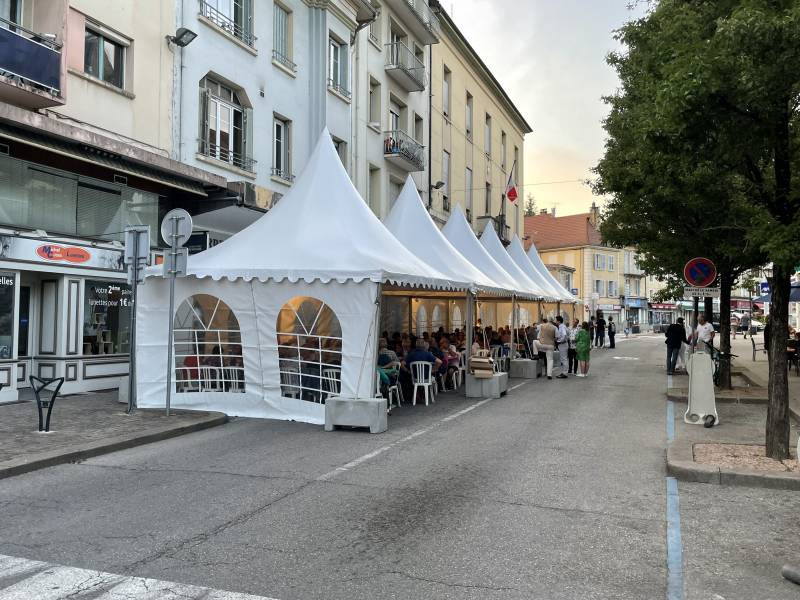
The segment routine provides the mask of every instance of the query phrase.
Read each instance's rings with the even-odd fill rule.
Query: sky
[[[616,74],[605,62],[606,53],[619,47],[612,33],[627,21],[643,14],[643,8],[630,9],[631,0],[440,0],[459,28],[499,81],[533,129],[526,139],[524,150],[524,196],[532,192],[538,209],[555,209],[558,216],[586,212],[594,200],[602,207],[602,199],[593,195],[589,187],[581,182],[593,177],[591,169],[603,155],[605,134],[601,124],[608,110],[601,97],[613,93],[618,86]]]

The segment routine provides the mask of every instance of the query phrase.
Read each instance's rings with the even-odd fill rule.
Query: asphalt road
[[[0,554],[93,570],[289,600],[336,599],[550,599],[663,598],[667,597],[664,373],[662,339],[644,337],[619,343],[617,349],[595,351],[590,378],[524,382],[503,399],[477,403],[446,394],[433,406],[404,407],[390,417],[390,432],[379,436],[350,431],[326,432],[304,424],[244,420],[184,437],[0,481]],[[797,599],[800,589],[780,579],[780,566],[800,555],[797,522],[800,498],[796,493],[681,483],[679,487],[685,598],[696,599]]]

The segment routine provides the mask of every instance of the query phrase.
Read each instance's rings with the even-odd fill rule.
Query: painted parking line
[[[667,519],[667,581],[666,600],[683,600],[684,596],[682,561],[682,547],[679,498],[677,480],[671,477],[666,477]]]
[[[141,600],[176,600],[180,599],[227,600],[276,600],[273,598],[225,591],[191,585],[145,578],[125,576],[105,572],[76,568],[4,555],[0,555],[0,600],[64,600],[68,599],[115,600],[129,600],[133,598]]]

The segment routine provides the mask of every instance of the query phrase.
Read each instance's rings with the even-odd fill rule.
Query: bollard
[[[30,375],[29,379],[35,395],[38,412],[38,418],[39,432],[49,432],[50,422],[52,409],[60,389],[64,382],[64,378],[43,379]],[[39,394],[52,384],[58,382],[49,399],[42,399]],[[46,420],[43,417],[43,408],[47,408]]]

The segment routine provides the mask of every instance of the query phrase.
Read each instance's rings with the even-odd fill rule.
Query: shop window
[[[238,320],[230,307],[218,298],[210,295],[198,294],[183,301],[178,308],[174,318],[174,337],[175,379],[177,392],[245,392],[241,336]]]
[[[14,302],[15,296],[14,275],[0,272],[0,359],[7,359],[12,358],[13,354],[14,314]]]
[[[321,403],[329,396],[340,392],[342,354],[342,332],[340,323],[334,311],[322,301],[312,297],[299,296],[292,299],[281,308],[276,325],[281,391],[283,397]]]
[[[86,280],[85,284],[83,338],[83,355],[94,355],[123,354],[130,352],[130,322],[133,303],[131,290],[128,285],[115,281],[96,281]]]

